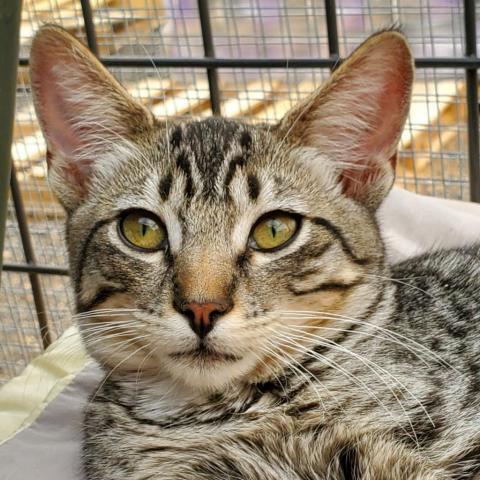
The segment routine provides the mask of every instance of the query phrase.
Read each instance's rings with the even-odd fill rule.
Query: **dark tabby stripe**
[[[159,186],[159,190],[160,196],[163,201],[167,200],[169,196],[172,184],[173,177],[172,172],[169,172],[168,174],[163,177],[160,181]]]
[[[164,451],[171,450],[171,447],[167,447],[158,446],[154,447],[140,449],[136,452],[138,453],[143,454],[145,453],[158,452]]]
[[[86,303],[81,303],[80,300],[77,304],[77,312],[79,313],[86,312],[91,310],[106,300],[113,295],[118,293],[122,293],[126,292],[126,288],[122,287],[104,287],[99,290],[95,295],[92,300]]]
[[[75,273],[76,273],[73,279],[76,293],[78,294],[80,291],[85,264],[87,257],[87,252],[90,244],[96,233],[100,228],[109,223],[115,220],[115,217],[106,219],[100,220],[95,223],[90,230],[81,248],[81,254],[80,252],[78,267]]]
[[[298,417],[307,412],[320,410],[322,407],[321,403],[315,401],[313,402],[309,402],[298,405],[295,405],[286,409],[285,413],[289,416],[294,417]]]
[[[480,364],[477,360],[473,359],[468,366],[468,370],[467,374],[469,379],[465,397],[463,401],[463,406],[466,408],[477,400],[480,390]]]
[[[345,291],[350,289],[364,282],[360,280],[349,283],[335,282],[326,282],[305,290],[300,290],[291,285],[287,286],[290,292],[297,296],[305,295],[322,291],[334,290],[339,291]]]
[[[226,190],[228,188],[234,176],[237,167],[241,167],[240,168],[244,166],[246,162],[244,155],[237,155],[231,160],[227,173],[225,177],[224,185]]]
[[[362,476],[358,458],[358,454],[356,449],[353,445],[348,445],[340,451],[338,459],[340,468],[343,475],[344,480],[360,480]]]
[[[251,148],[252,142],[252,138],[249,132],[247,131],[243,131],[240,138],[240,144],[242,148],[243,149],[249,151]]]
[[[181,152],[177,158],[177,167],[182,171],[185,176],[186,182],[184,195],[188,198],[190,198],[193,196],[194,192],[193,180],[191,170],[191,166],[188,160],[187,156],[185,152]]]
[[[248,188],[248,193],[251,200],[254,201],[258,198],[260,191],[260,184],[258,179],[255,175],[251,174],[249,174],[247,178]]]
[[[370,260],[367,258],[361,258],[357,257],[353,250],[344,236],[340,229],[325,219],[320,217],[312,218],[312,222],[317,225],[321,226],[325,228],[340,241],[343,250],[352,260],[354,262],[360,265],[368,264]]]
[[[296,262],[295,265],[302,265],[306,260],[311,259],[318,259],[324,255],[328,250],[335,242],[333,241],[327,243],[322,245],[305,245],[300,249],[295,250],[288,254],[283,257],[284,260],[288,260],[294,262]],[[305,270],[297,271],[290,273],[291,278],[298,279],[304,279],[306,275],[318,272],[318,268],[313,269],[311,268],[306,268]]]
[[[175,148],[179,148],[182,140],[182,130],[181,126],[177,126],[172,133],[170,139],[171,145],[175,150]]]

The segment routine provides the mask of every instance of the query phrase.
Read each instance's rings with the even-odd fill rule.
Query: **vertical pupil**
[[[270,225],[271,229],[271,233],[273,238],[277,237],[276,236],[277,231],[276,226],[274,221],[272,221]]]
[[[148,228],[147,224],[144,222],[141,223],[141,228],[142,236],[145,236],[146,233]]]

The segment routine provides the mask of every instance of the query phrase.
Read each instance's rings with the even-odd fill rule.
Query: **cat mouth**
[[[202,343],[196,348],[191,350],[176,352],[169,354],[170,357],[177,359],[185,358],[204,361],[217,362],[221,361],[232,362],[240,361],[240,357],[230,353],[226,352],[219,351]]]

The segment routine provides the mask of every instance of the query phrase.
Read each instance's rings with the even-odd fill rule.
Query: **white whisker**
[[[378,374],[377,369],[382,373],[386,375],[410,395],[413,400],[417,403],[424,412],[431,424],[435,427],[435,425],[427,410],[423,404],[411,391],[405,384],[390,372],[367,357],[361,355],[343,346],[338,344],[332,340],[323,338],[316,335],[304,332],[300,332],[302,336],[294,336],[301,339],[307,336],[315,341],[323,342],[327,342],[327,345],[330,345],[332,349],[343,352],[357,359],[373,372],[377,377],[390,391],[402,409],[411,424],[412,431],[416,434],[410,420],[409,416],[402,403],[395,392],[387,382]],[[293,327],[285,327],[293,331],[298,331]]]
[[[356,385],[363,390],[381,406],[397,425],[404,431],[407,436],[412,437],[408,432],[398,421],[395,416],[382,400],[377,396],[375,392],[371,389],[360,379],[358,379],[343,368],[336,362],[323,355],[313,351],[302,345],[297,343],[287,335],[284,335],[278,332],[275,332],[276,336],[282,338],[285,346],[292,348],[301,354],[303,354],[319,361],[320,363],[329,365],[334,369],[340,372]]]
[[[132,357],[142,350],[148,347],[148,345],[143,345],[130,354],[120,362],[112,369],[110,370],[96,390],[95,392],[90,399],[89,404],[93,402],[100,391],[111,376],[118,368]]]
[[[409,343],[421,350],[445,366],[453,370],[460,375],[463,374],[459,370],[438,355],[438,354],[427,347],[412,339],[395,331],[388,329],[376,324],[362,320],[357,319],[349,316],[319,311],[292,311],[284,310],[278,314],[285,314],[290,316],[294,315],[309,319],[321,318],[330,319],[338,319],[353,323],[370,327],[380,330],[388,336],[392,336]],[[425,363],[416,351],[405,345],[408,350]]]
[[[323,400],[311,378],[314,375],[306,369],[290,355],[286,352],[282,350],[282,355],[288,357],[292,363],[286,363],[286,367],[290,369],[295,373],[303,378],[311,388],[316,395],[318,399],[321,404],[324,411],[327,411]],[[270,348],[263,346],[269,353],[285,363],[285,359],[278,353],[272,348],[271,350]],[[282,345],[276,345],[269,341],[270,346],[279,348]],[[319,386],[325,388],[321,382],[318,382]],[[286,396],[288,399],[288,392]]]

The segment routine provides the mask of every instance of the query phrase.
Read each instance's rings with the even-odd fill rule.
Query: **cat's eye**
[[[165,245],[167,237],[165,227],[156,216],[149,212],[141,210],[136,210],[125,213],[120,220],[119,225],[120,235],[127,244],[141,250],[150,252],[158,250]]]
[[[250,239],[250,245],[257,250],[272,251],[287,245],[293,238],[299,227],[299,217],[285,212],[277,211],[268,214],[260,218],[253,228]]]

